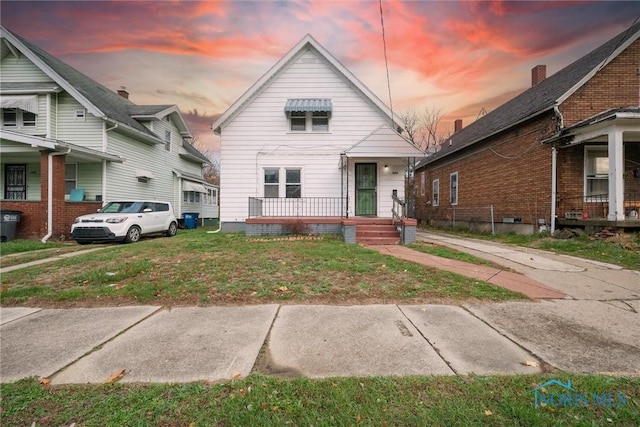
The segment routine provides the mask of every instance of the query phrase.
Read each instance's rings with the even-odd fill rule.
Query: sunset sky
[[[177,104],[205,150],[218,151],[219,142],[208,127],[218,116],[308,32],[315,38],[385,102],[389,104],[378,0],[262,1],[143,1],[130,2],[84,1],[17,2],[2,0],[0,4],[1,24],[28,39],[113,90],[125,85],[135,104]],[[630,26],[640,16],[640,2],[551,1],[481,2],[382,0],[384,23],[394,112],[440,108],[443,115],[440,131],[453,129],[453,120],[461,118],[465,126],[475,121],[482,109],[489,111],[528,88],[531,82],[531,68],[538,64],[547,64],[547,75],[551,75]]]

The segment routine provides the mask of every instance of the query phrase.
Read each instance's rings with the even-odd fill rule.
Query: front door
[[[375,216],[376,214],[377,199],[376,195],[377,189],[377,163],[355,163],[355,198],[356,202],[355,207],[355,216]]]

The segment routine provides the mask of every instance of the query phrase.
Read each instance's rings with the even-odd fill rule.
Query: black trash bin
[[[20,220],[22,212],[14,210],[0,210],[0,241],[5,242],[10,241],[15,239],[16,228],[17,224]]]

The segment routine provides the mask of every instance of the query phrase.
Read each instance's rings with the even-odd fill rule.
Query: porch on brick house
[[[626,229],[630,231],[640,230],[640,192],[631,192],[629,193],[624,193],[624,199],[623,203],[624,215],[624,219],[610,219],[609,211],[610,207],[608,195],[564,197],[559,197],[556,203],[557,221],[557,225],[561,227],[583,227],[588,231],[594,231],[606,227],[612,227]]]
[[[345,242],[372,245],[384,245],[407,244],[415,242],[417,220],[406,216],[406,203],[393,194],[393,207],[390,217],[364,216],[348,216],[348,199],[344,197],[265,198],[259,197],[248,197],[249,216],[245,221],[245,232],[247,236],[284,235],[291,234],[331,234],[342,235]]]

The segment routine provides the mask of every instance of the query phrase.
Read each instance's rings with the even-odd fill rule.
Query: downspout
[[[101,190],[102,196],[102,202],[103,204],[108,200],[107,191],[107,161],[103,159],[102,164],[102,186]],[[105,117],[105,120],[103,130],[103,152],[107,153],[108,145],[107,132],[118,128],[118,123],[114,123],[112,127],[108,128],[106,127],[108,122]]]
[[[51,236],[53,232],[53,228],[52,224],[53,220],[53,181],[53,156],[66,155],[70,153],[71,149],[69,149],[65,152],[53,152],[49,153],[48,158],[48,192],[47,227],[47,233],[41,240],[42,243],[46,243]]]
[[[557,190],[557,148],[556,144],[553,144],[552,149],[552,166],[551,201],[551,225],[550,232],[552,236],[555,233],[556,221],[556,212]],[[562,114],[559,109],[557,104],[553,107],[556,118],[560,120],[557,126],[557,132],[561,132],[564,127],[564,120]]]
[[[551,227],[550,232],[552,236],[555,233],[556,221],[556,215],[557,181],[557,149],[555,143],[552,147],[552,180],[551,187],[552,185],[551,198]]]

